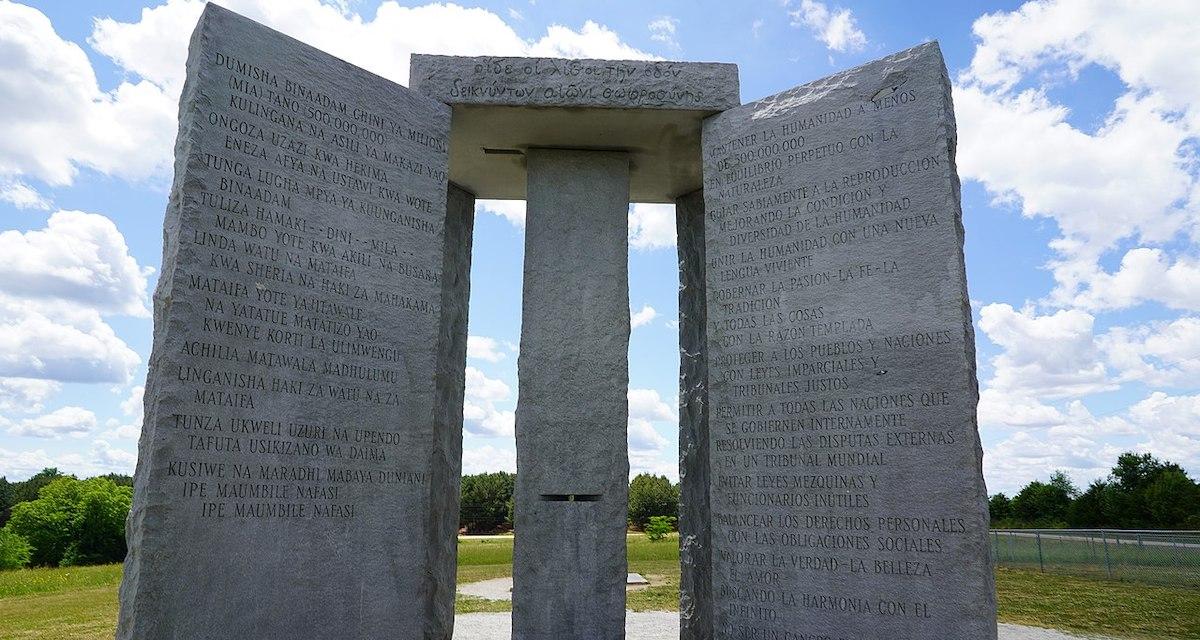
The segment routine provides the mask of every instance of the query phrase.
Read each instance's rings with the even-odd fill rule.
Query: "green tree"
[[[37,499],[41,488],[58,478],[65,477],[57,468],[45,468],[41,471],[23,482],[14,483],[13,505],[22,502],[32,501]]]
[[[122,561],[126,555],[125,522],[131,508],[132,490],[130,486],[119,485],[107,478],[94,478],[80,482],[80,498],[72,523],[74,534],[72,542],[66,549],[61,565],[88,565]]]
[[[1061,471],[1054,474],[1049,483],[1035,481],[1028,484],[1012,499],[1012,510],[1015,519],[1025,526],[1052,527],[1064,526],[1067,521],[1068,511],[1072,500],[1078,492],[1069,478]]]
[[[1012,511],[1011,500],[1003,493],[998,493],[990,498],[988,503],[991,526],[999,526],[1012,518]]]
[[[1072,501],[1068,511],[1067,521],[1072,527],[1089,528],[1112,526],[1109,508],[1113,489],[1110,483],[1103,480],[1095,480],[1085,491]]]
[[[504,472],[496,472],[464,476],[461,484],[460,527],[470,533],[489,533],[501,530],[511,529],[512,525],[509,506],[515,490],[515,474]]]
[[[1144,489],[1144,503],[1153,527],[1166,529],[1185,528],[1192,518],[1200,515],[1200,485],[1194,482],[1179,467],[1162,469]]]
[[[1094,526],[1108,526],[1126,528],[1171,528],[1184,527],[1189,518],[1197,515],[1196,485],[1178,464],[1158,459],[1147,453],[1140,454],[1128,452],[1120,455],[1109,477],[1107,489],[1101,494],[1105,519]]]
[[[22,568],[29,563],[31,556],[31,547],[25,539],[3,527],[0,531],[0,570],[8,570]]]
[[[125,555],[124,521],[130,509],[132,488],[119,486],[104,477],[80,481],[72,477],[58,477],[42,488],[36,500],[19,503],[14,507],[6,529],[24,538],[32,547],[31,563],[35,565],[90,564],[120,561]]]
[[[644,530],[653,516],[678,516],[679,488],[664,476],[643,473],[634,477],[629,487],[629,521],[635,529]]]
[[[133,487],[133,477],[125,474],[109,473],[98,477],[105,478],[110,480],[119,486]]]
[[[15,488],[13,484],[8,481],[6,477],[0,475],[0,527],[3,527],[7,521],[12,505],[13,507],[15,496]]]
[[[1180,467],[1173,463],[1160,461],[1149,453],[1139,454],[1128,452],[1119,456],[1118,460],[1111,473],[1112,477],[1121,489],[1130,492],[1136,492],[1148,487],[1161,472],[1169,470],[1183,471]]]

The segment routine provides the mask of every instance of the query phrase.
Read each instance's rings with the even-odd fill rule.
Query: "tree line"
[[[507,472],[496,472],[462,476],[460,511],[460,531],[469,534],[485,534],[512,531],[514,527],[513,504],[516,476]],[[628,521],[631,528],[641,531],[645,530],[653,517],[677,518],[680,487],[664,476],[640,473],[631,480],[629,491]]]
[[[49,467],[25,481],[11,482],[0,476],[0,570],[29,566],[61,566],[120,562],[126,554],[124,524],[132,501],[132,477],[112,474],[81,480]],[[993,528],[1039,528],[1200,529],[1200,486],[1177,464],[1146,454],[1122,453],[1110,474],[1080,491],[1065,473],[1055,472],[1047,482],[1032,481],[1011,498],[1002,493],[991,496],[988,503]],[[514,473],[498,472],[462,476],[459,531],[473,535],[513,531]],[[662,475],[640,474],[632,479],[629,490],[628,525],[635,530],[660,533],[667,524],[677,522],[680,487]]]
[[[48,467],[24,482],[11,482],[0,476],[0,570],[32,566],[67,566],[121,562],[126,554],[124,526],[132,502],[132,477],[112,474],[82,480]],[[515,487],[515,473],[497,472],[463,476],[461,489],[460,531],[473,534],[505,532],[513,530],[513,495]],[[630,485],[629,520],[631,528],[645,530],[652,525],[652,518],[664,518],[655,522],[660,536],[664,528],[674,523],[678,507],[679,488],[665,477],[643,474],[634,478]]]
[[[1032,481],[1011,498],[1002,493],[990,496],[989,509],[992,526],[1002,528],[1092,528],[1200,530],[1200,486],[1177,464],[1159,459],[1149,454],[1126,453],[1120,455],[1110,474],[1091,483],[1086,490],[1080,491],[1067,474],[1060,471],[1053,474],[1048,482]]]
[[[54,468],[47,468],[27,480],[13,483],[0,476],[0,569],[11,569],[26,566],[67,566],[111,563],[123,560],[126,552],[124,525],[132,501],[132,477],[112,474],[82,480],[63,474]]]

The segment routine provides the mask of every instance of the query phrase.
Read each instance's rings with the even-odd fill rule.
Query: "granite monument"
[[[519,640],[617,640],[624,637],[628,460],[626,441],[629,324],[628,203],[676,203],[679,258],[681,639],[795,638],[808,640],[995,639],[996,625],[979,442],[973,335],[966,285],[950,84],[935,42],[741,106],[734,64],[413,55],[408,90],[211,4],[193,35],[181,105],[175,181],[166,218],[163,270],[155,296],[155,329],[117,638],[450,638],[452,634],[466,327],[475,198],[527,199],[519,377],[513,637]]]

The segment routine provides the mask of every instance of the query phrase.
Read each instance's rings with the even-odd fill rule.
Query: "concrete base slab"
[[[507,613],[476,613],[457,615],[453,640],[511,640],[511,615]],[[677,640],[679,636],[679,618],[677,612],[626,612],[626,640]],[[1054,630],[1001,623],[998,627],[1000,640],[1108,640],[1099,636],[1077,636]]]

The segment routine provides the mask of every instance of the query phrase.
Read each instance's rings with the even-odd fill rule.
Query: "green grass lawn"
[[[1001,568],[996,572],[1001,621],[1123,638],[1167,640],[1200,639],[1200,590],[1039,573],[1031,570]],[[120,565],[97,567],[25,570],[0,573],[0,638],[7,640],[111,640],[115,624]],[[629,592],[628,607],[635,611],[677,609],[679,576],[677,539],[651,543],[642,535],[629,537],[629,569],[650,578],[652,587]],[[473,538],[460,541],[458,579],[462,583],[512,575],[512,538]],[[459,596],[456,605],[457,612],[508,611],[509,603]]]

